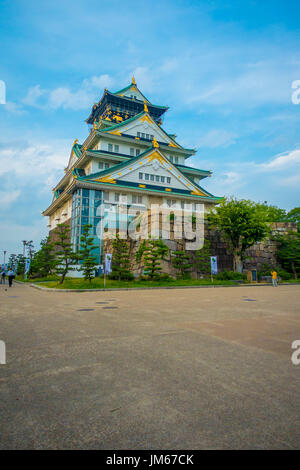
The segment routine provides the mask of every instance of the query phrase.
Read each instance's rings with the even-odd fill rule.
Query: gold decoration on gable
[[[165,157],[164,157],[158,152],[156,151],[150,155],[145,158],[147,158],[149,163],[154,160],[156,159],[163,165],[166,161]]]
[[[193,195],[206,196],[204,193],[198,190],[193,190],[192,192],[191,190],[191,195]]]
[[[104,176],[102,177],[94,180],[94,181],[106,183],[116,184],[116,182],[112,177],[108,176]]]
[[[144,116],[140,118],[140,122],[144,122],[146,121],[150,124],[152,124],[152,122],[151,118],[147,115]]]
[[[152,142],[153,143],[153,147],[158,148],[159,148],[159,144],[154,136]]]

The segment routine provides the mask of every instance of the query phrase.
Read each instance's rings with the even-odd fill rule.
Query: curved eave
[[[161,188],[159,187],[155,188],[151,188],[150,185],[146,186],[145,188],[141,188],[138,184],[135,186],[127,184],[118,184],[118,180],[116,180],[116,183],[99,182],[93,181],[87,181],[86,179],[78,178],[76,181],[76,187],[82,187],[91,189],[108,188],[113,189],[117,188],[124,189],[129,189],[132,191],[143,193],[158,193],[163,194],[167,197],[179,197],[192,199],[196,199],[200,201],[212,203],[220,203],[223,199],[223,197],[217,197],[212,195],[204,196],[196,195],[189,192],[185,193],[181,193],[175,190],[169,191],[169,188]]]
[[[89,116],[85,121],[89,124],[92,124],[94,120],[94,116],[97,111],[97,109],[101,106],[104,99],[106,95],[109,96],[120,98],[120,99],[125,100],[131,103],[137,103],[142,105],[145,103],[142,101],[137,99],[133,99],[129,97],[123,96],[117,93],[113,93],[107,90],[105,90],[102,97],[98,102],[94,104],[91,112]],[[166,106],[161,106],[150,103],[145,97],[145,99],[147,102],[148,107],[153,109],[160,110],[161,112],[160,116],[166,112],[169,108]],[[141,90],[138,91],[144,96],[140,91]]]

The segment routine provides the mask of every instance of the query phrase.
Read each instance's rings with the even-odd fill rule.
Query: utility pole
[[[23,240],[23,255],[25,258],[25,250],[27,242],[26,240]]]

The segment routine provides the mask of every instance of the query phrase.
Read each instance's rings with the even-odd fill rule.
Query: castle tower
[[[65,174],[53,189],[53,200],[49,207],[42,214],[49,217],[50,235],[58,224],[65,222],[71,226],[71,240],[75,251],[79,250],[82,227],[88,223],[92,225],[92,234],[99,249],[95,254],[101,264],[103,252],[101,242],[104,222],[119,204],[136,208],[138,212],[146,211],[154,203],[158,203],[164,207],[175,208],[189,207],[192,213],[195,204],[200,203],[208,207],[219,202],[221,198],[213,196],[199,184],[201,180],[211,175],[210,171],[193,168],[186,164],[188,158],[196,153],[194,149],[185,148],[178,143],[174,134],[167,133],[162,126],[162,117],[169,107],[152,104],[140,91],[133,76],[130,86],[113,93],[105,89],[102,97],[99,102],[93,105],[90,115],[86,121],[90,128],[90,133],[81,145],[76,139],[73,144]],[[122,224],[122,220],[116,220],[117,228]]]

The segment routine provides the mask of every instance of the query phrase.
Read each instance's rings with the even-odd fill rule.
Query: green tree
[[[209,213],[208,218],[210,225],[217,230],[220,230],[223,236],[230,246],[232,250],[234,258],[234,270],[240,272],[243,270],[243,256],[246,249],[265,238],[270,231],[269,225],[265,217],[257,207],[257,204],[248,200],[238,200],[234,198],[225,199]]]
[[[12,268],[13,269],[15,269],[17,256],[15,254],[11,254],[8,261],[8,266]]]
[[[287,213],[286,219],[288,222],[292,222],[297,224],[298,232],[300,232],[300,207],[296,207]]]
[[[18,272],[15,274],[19,275],[23,275],[24,274],[25,266],[25,260],[26,258],[22,255],[24,254],[18,254],[16,258],[16,263],[17,267],[16,271]]]
[[[133,279],[133,275],[130,270],[130,260],[128,242],[124,239],[120,239],[118,232],[115,239],[112,242],[113,251],[112,256],[112,271],[109,277],[113,279],[124,280],[129,280]]]
[[[149,239],[142,242],[137,252],[136,257],[137,262],[141,262],[143,259],[145,271],[145,273],[151,281],[152,280],[159,277],[162,269],[161,264],[161,260],[163,260],[165,256],[168,252],[168,248],[161,239],[155,240]]]
[[[210,262],[211,252],[211,248],[209,240],[205,239],[204,244],[202,248],[196,251],[195,256],[194,262],[197,268],[197,271],[201,273],[202,274],[206,275],[210,274],[210,268],[211,264]]]
[[[189,255],[187,255],[185,251],[183,251],[177,250],[172,253],[173,258],[172,259],[172,263],[175,268],[179,271],[178,278],[185,279],[190,277],[190,273],[191,271],[192,265],[189,261]]]
[[[47,237],[41,241],[40,245],[40,249],[34,253],[30,268],[30,274],[35,275],[39,277],[46,277],[54,271],[57,263],[55,255],[53,251],[55,246],[50,242],[50,237]]]
[[[57,274],[61,275],[60,284],[64,282],[65,277],[68,272],[75,269],[74,266],[78,261],[78,253],[73,252],[70,241],[70,229],[66,223],[62,223],[57,225],[57,227],[54,232],[56,239],[54,243],[58,249],[55,253],[57,262],[56,269]]]
[[[276,254],[276,256],[282,267],[287,271],[293,273],[295,279],[297,279],[300,272],[300,232],[288,232],[287,234],[274,236],[274,238],[278,243],[278,248]]]
[[[94,276],[96,264],[96,258],[92,255],[92,251],[96,249],[96,247],[93,243],[93,237],[89,236],[92,225],[90,224],[84,224],[83,227],[83,232],[80,238],[80,243],[79,258],[82,262],[81,266],[79,270],[83,272],[85,280],[91,281]]]
[[[255,204],[257,213],[261,219],[266,221],[267,222],[285,222],[287,214],[286,215],[286,210],[273,205],[269,205],[265,202],[266,203],[257,203]]]

